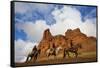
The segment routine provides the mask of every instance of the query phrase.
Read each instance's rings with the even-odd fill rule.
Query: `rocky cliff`
[[[96,50],[96,38],[94,37],[87,37],[87,35],[85,35],[85,34],[81,32],[79,28],[77,28],[73,30],[72,29],[68,29],[65,33],[65,35],[59,35],[53,36],[50,31],[49,29],[46,29],[43,34],[43,37],[38,46],[41,50],[42,53],[46,53],[45,52],[48,48],[52,47],[52,44],[55,44],[56,47],[61,46],[62,48],[66,48],[70,47],[70,40],[74,41],[72,43],[76,45],[77,43],[78,45],[78,43],[82,45],[82,49],[79,51],[92,51]]]

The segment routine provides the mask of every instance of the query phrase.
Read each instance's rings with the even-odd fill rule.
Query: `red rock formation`
[[[83,49],[80,50],[83,51],[92,51],[96,50],[96,38],[94,37],[88,37],[84,34],[81,32],[79,28],[77,28],[73,30],[69,29],[65,32],[65,36],[61,35],[52,36],[52,35],[49,29],[46,29],[43,34],[43,37],[38,46],[39,46],[39,48],[43,51],[41,52],[45,54],[46,50],[51,47],[52,47],[53,43],[56,47],[61,46],[62,48],[66,48],[70,47],[70,40],[72,40],[74,45],[78,44],[78,43],[82,45]]]
[[[43,38],[43,39],[48,40],[48,41],[52,39],[52,36],[49,29],[47,29],[44,31]]]
[[[46,29],[43,34],[43,37],[38,46],[41,50],[42,54],[43,53],[50,47],[53,37],[52,34],[51,34],[49,29]]]

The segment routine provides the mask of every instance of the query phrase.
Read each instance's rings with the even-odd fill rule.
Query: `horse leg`
[[[56,53],[54,53],[54,58],[56,58]]]
[[[67,51],[64,49],[63,59],[64,57],[65,59]]]
[[[27,60],[26,58],[26,62],[28,62],[30,56],[28,54]]]
[[[33,63],[35,62],[35,55],[32,59]]]
[[[76,57],[77,59],[78,54],[79,53],[75,52]]]
[[[47,56],[49,57],[50,56],[50,52]]]
[[[34,56],[34,62],[36,62],[38,55],[38,51]]]
[[[36,61],[38,57],[38,55],[37,53],[35,60]]]
[[[48,60],[49,60],[50,53],[47,54]]]
[[[69,53],[67,50],[67,54],[70,59]]]
[[[33,56],[29,56],[31,57],[30,62],[33,58]]]
[[[37,56],[34,57],[34,62],[36,62],[37,58]]]
[[[34,62],[35,62],[35,56],[34,54],[31,58],[31,61]]]

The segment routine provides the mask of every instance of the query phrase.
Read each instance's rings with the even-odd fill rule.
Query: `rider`
[[[56,47],[54,43],[53,44],[53,52],[56,56]]]
[[[53,43],[53,49],[56,49],[56,47]]]
[[[37,52],[37,49],[36,44],[32,50],[32,52],[33,54],[36,50]]]
[[[70,42],[71,49],[73,49],[73,44],[71,39]]]

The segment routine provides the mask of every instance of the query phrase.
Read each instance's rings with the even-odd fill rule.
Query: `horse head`
[[[40,49],[37,50],[39,55],[41,53],[41,49]]]
[[[82,45],[80,44],[78,44],[78,46],[81,50],[82,49]]]
[[[58,47],[57,48],[58,51],[64,49],[60,46]]]

